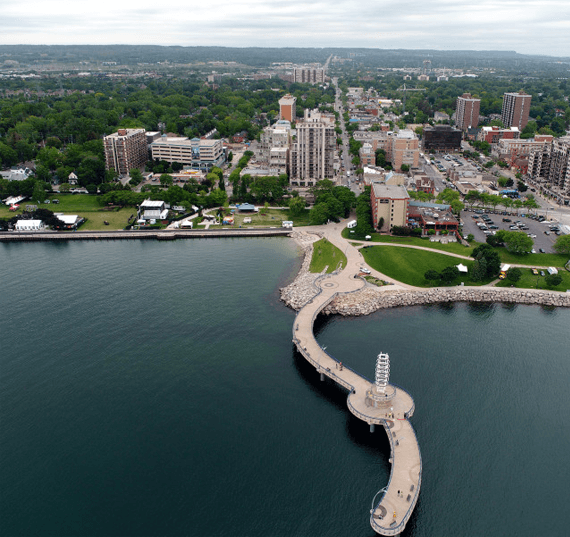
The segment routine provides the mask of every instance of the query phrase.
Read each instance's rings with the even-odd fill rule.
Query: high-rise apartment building
[[[260,143],[259,160],[268,164],[270,170],[276,170],[279,174],[287,173],[291,126],[288,120],[279,120],[276,124],[264,128],[260,138]]]
[[[285,94],[279,101],[280,111],[280,120],[286,120],[292,123],[296,121],[296,97],[289,94]]]
[[[457,128],[466,131],[467,129],[476,127],[479,121],[480,103],[480,99],[473,98],[470,93],[464,93],[463,95],[457,98],[456,107],[456,118],[455,122]]]
[[[325,81],[325,72],[324,68],[297,67],[293,69],[293,82],[300,83],[307,83],[311,84],[324,83]]]
[[[306,108],[304,119],[297,122],[296,127],[297,140],[292,146],[290,154],[290,178],[292,183],[302,186],[312,186],[318,181],[324,179],[332,179],[334,175],[334,158],[336,146],[335,119],[333,115],[322,113],[316,110],[310,111]]]
[[[535,181],[549,185],[551,190],[546,192],[557,197],[558,201],[570,204],[570,136],[567,136],[559,138],[553,138],[552,143],[546,144],[540,148],[533,150],[529,157],[528,169],[528,173]]]
[[[518,127],[521,132],[528,122],[532,96],[521,91],[518,93],[504,93],[501,119],[505,127]]]
[[[115,133],[104,138],[104,145],[106,169],[113,169],[118,173],[122,175],[127,175],[131,169],[140,168],[144,166],[148,159],[148,150],[146,134],[144,129],[120,129]]]

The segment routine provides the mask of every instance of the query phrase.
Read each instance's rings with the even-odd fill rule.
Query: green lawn
[[[430,287],[446,285],[440,281],[429,281],[424,278],[425,272],[430,269],[440,272],[445,268],[451,265],[455,266],[460,262],[466,265],[470,271],[474,261],[463,261],[441,253],[415,249],[394,247],[389,246],[377,247],[372,246],[361,250],[368,265],[388,276],[404,283],[420,287]],[[468,274],[459,277],[448,285],[457,285],[463,282],[467,285],[480,285],[491,281],[490,279],[483,282],[472,282]]]
[[[347,263],[347,259],[343,252],[333,245],[326,239],[322,239],[314,243],[313,248],[313,253],[309,270],[313,273],[320,273],[328,266],[326,273],[330,273],[337,269],[339,263],[342,263],[342,267],[346,267]]]
[[[81,230],[123,229],[127,225],[129,216],[136,213],[136,209],[132,207],[123,208],[119,210],[106,211],[98,202],[98,198],[94,195],[80,194],[64,194],[61,193],[48,196],[50,200],[58,199],[60,204],[47,204],[43,203],[38,205],[39,208],[44,208],[56,212],[61,212],[67,214],[77,214],[87,219],[87,222],[80,227]],[[21,214],[26,205],[33,204],[30,200],[22,202],[19,210],[15,212],[10,212],[6,206],[0,204],[0,218],[10,218]],[[108,226],[104,224],[104,221],[110,222]]]
[[[431,242],[427,239],[415,237],[404,237],[385,235],[380,235],[373,232],[371,241],[367,242],[400,244],[404,244],[423,247],[466,256],[470,256],[475,247],[483,243],[473,241],[470,247],[466,247],[458,243],[442,244],[438,242]],[[568,260],[568,256],[559,254],[535,254],[519,255],[508,252],[504,247],[497,247],[494,249],[498,252],[502,262],[510,264],[521,264],[531,266],[545,266],[564,267]],[[352,237],[347,228],[342,231],[342,236],[349,239],[356,239],[356,237]]]
[[[551,288],[546,285],[545,278],[541,276],[533,275],[531,268],[521,268],[522,272],[522,277],[518,282],[514,284],[508,279],[503,280],[496,284],[496,287],[509,287],[512,285],[517,288],[542,289],[549,289],[559,291],[564,291],[570,289],[570,272],[560,268],[558,274],[563,278],[562,283],[558,286]]]
[[[448,252],[466,256],[470,256],[474,247],[466,247],[459,243],[442,244],[438,242],[430,242],[429,239],[414,237],[406,237],[385,235],[381,235],[377,233],[372,233],[370,242],[382,243],[403,244],[424,247]],[[352,236],[349,229],[345,228],[342,233],[343,237],[348,239],[359,240],[357,236]],[[474,243],[475,247],[478,243]]]
[[[236,211],[234,214],[234,226],[237,227],[241,226],[244,227],[281,227],[283,221],[293,221],[295,226],[305,226],[309,225],[309,211],[305,210],[300,216],[291,216],[289,209],[266,209],[260,208],[259,212],[250,214],[245,213],[241,214]],[[247,217],[251,218],[252,222],[249,224],[244,224],[243,219]]]
[[[517,255],[509,252],[504,248],[495,248],[499,253],[502,262],[512,264],[518,264],[527,265],[531,267],[536,266],[545,266],[564,267],[568,260],[568,255],[554,254],[543,254],[539,253],[537,254]]]

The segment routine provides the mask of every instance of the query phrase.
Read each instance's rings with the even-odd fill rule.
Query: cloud
[[[246,3],[224,0],[189,3],[185,0],[172,0],[157,5],[156,0],[125,0],[119,3],[111,0],[76,0],[71,10],[67,0],[31,1],[0,4],[0,42],[7,44],[135,44],[189,45],[321,47],[325,46],[354,47],[413,48],[515,50],[519,52],[563,55],[570,55],[570,4],[565,0],[481,0],[475,2],[463,0],[382,0],[366,3],[349,0],[294,0],[278,3],[267,0],[250,0]]]

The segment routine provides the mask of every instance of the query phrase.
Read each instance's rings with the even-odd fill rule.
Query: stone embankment
[[[380,292],[367,288],[355,293],[337,296],[322,312],[326,314],[338,314],[348,316],[366,315],[383,308],[422,305],[437,303],[462,302],[494,302],[565,307],[570,307],[570,293],[560,293],[545,291],[531,291],[523,289],[487,288],[468,288],[454,287],[423,290],[393,290]]]
[[[570,307],[570,293],[563,293],[548,291],[509,288],[471,287],[462,287],[419,289],[411,290],[368,286],[354,293],[339,293],[332,302],[323,309],[322,313],[349,316],[367,315],[381,309],[385,308],[455,302],[492,302],[513,303],[559,307]],[[281,289],[281,298],[289,307],[298,310],[320,291],[314,282],[322,275],[308,272],[313,249],[312,243],[319,237],[310,238],[306,235],[294,237],[304,250],[305,254],[304,262],[295,280],[288,286]]]
[[[307,302],[316,295],[319,291],[315,284],[316,280],[321,274],[310,273],[309,269],[313,251],[313,243],[321,238],[315,234],[309,234],[293,232],[291,236],[302,248],[304,252],[304,260],[300,270],[294,281],[286,287],[280,289],[281,298],[288,306],[297,311]]]

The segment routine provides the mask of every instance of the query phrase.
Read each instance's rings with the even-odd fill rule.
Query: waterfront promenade
[[[288,236],[292,233],[290,229],[280,228],[274,228],[208,229],[186,230],[175,229],[161,230],[156,229],[142,230],[79,231],[75,232],[69,231],[9,232],[0,232],[0,242],[37,242],[87,240],[165,240],[209,238],[254,237],[281,236]]]
[[[369,424],[372,432],[376,425],[382,425],[387,433],[391,447],[391,473],[388,485],[381,491],[382,495],[370,513],[370,522],[373,529],[381,535],[396,535],[402,532],[412,513],[419,495],[422,471],[420,450],[413,428],[409,420],[414,410],[413,400],[407,392],[393,385],[388,387],[394,394],[393,398],[383,404],[373,407],[367,394],[373,385],[371,381],[340,363],[322,349],[314,337],[313,326],[317,315],[340,294],[344,295],[360,291],[366,283],[357,275],[363,262],[360,253],[350,246],[346,251],[348,266],[335,273],[321,276],[315,281],[316,293],[298,312],[293,329],[293,340],[299,351],[316,369],[322,379],[328,377],[348,390],[348,408],[352,414]],[[344,249],[336,233],[332,232],[327,238],[336,245]]]

